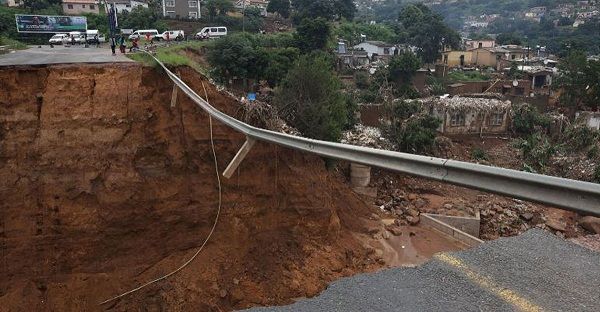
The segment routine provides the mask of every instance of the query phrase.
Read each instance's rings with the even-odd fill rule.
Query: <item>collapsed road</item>
[[[600,311],[600,254],[557,237],[539,229],[534,229],[516,237],[500,239],[485,243],[476,248],[466,251],[439,254],[426,264],[415,268],[394,268],[370,274],[362,274],[334,282],[321,294],[314,298],[302,300],[290,306],[269,308],[258,308],[247,310],[253,312],[286,311],[425,311]]]

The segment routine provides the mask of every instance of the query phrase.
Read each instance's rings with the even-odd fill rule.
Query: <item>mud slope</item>
[[[209,231],[217,206],[217,186],[210,147],[208,116],[182,95],[174,108],[170,108],[172,86],[160,72],[137,65],[61,66],[0,69],[0,311],[91,311],[105,309],[116,311],[215,311],[291,302],[292,298],[315,295],[334,279],[376,267],[368,260],[367,251],[355,237],[366,230],[365,217],[371,213],[366,205],[345,186],[329,176],[320,158],[264,144],[256,144],[233,179],[223,181],[223,213],[213,238],[195,261],[182,273],[102,308],[98,303],[176,268],[194,253]],[[218,160],[221,172],[244,141],[242,136],[216,122],[214,130]],[[236,112],[236,104],[208,84],[211,103],[232,115]],[[180,75],[197,90],[202,90],[201,78],[183,68]]]

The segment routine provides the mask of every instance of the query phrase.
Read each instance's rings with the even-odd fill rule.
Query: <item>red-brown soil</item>
[[[208,116],[181,95],[176,106],[170,107],[172,85],[158,71],[135,64],[112,66],[56,66],[37,68],[13,68],[0,70],[0,199],[0,231],[2,258],[0,276],[0,305],[2,311],[86,311],[102,309],[98,303],[176,268],[193,254],[208,234],[217,208],[217,185],[210,146]],[[366,232],[365,219],[372,211],[343,184],[330,178],[320,158],[260,143],[253,148],[232,180],[223,179],[223,211],[215,234],[205,249],[184,272],[112,304],[112,310],[221,310],[287,302],[292,298],[314,295],[335,278],[379,267],[367,255],[368,250],[351,234]],[[243,141],[244,137],[215,122],[214,132],[219,168],[223,170]],[[212,104],[229,113],[235,112],[234,102],[217,94],[214,88],[207,83]],[[202,90],[200,78],[183,68],[180,73],[198,90]]]
[[[326,170],[321,158],[262,143],[256,144],[232,179],[223,179],[223,210],[214,235],[200,255],[180,273],[106,306],[98,306],[100,302],[171,271],[183,263],[197,250],[212,226],[218,203],[218,191],[210,145],[208,116],[181,93],[174,108],[170,106],[172,84],[157,70],[137,64],[0,68],[0,311],[91,311],[107,309],[113,311],[223,311],[258,305],[285,304],[295,298],[315,295],[334,279],[360,272],[375,270],[386,264],[404,264],[421,255],[399,253],[377,243],[382,239],[373,236],[382,225],[373,208],[352,192],[348,186]],[[243,136],[214,121],[214,138],[219,167],[222,171],[244,141]],[[415,230],[416,237],[392,240],[425,250],[426,258],[438,250],[462,248],[442,241],[423,230]],[[205,81],[211,104],[233,116],[238,110],[236,102]],[[180,75],[196,90],[201,91],[203,79],[188,68],[180,68]]]

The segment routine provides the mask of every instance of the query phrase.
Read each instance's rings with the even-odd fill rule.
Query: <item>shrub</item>
[[[556,153],[557,149],[546,135],[540,132],[536,132],[523,139],[520,139],[515,142],[515,147],[519,148],[526,163],[532,167],[543,171],[551,157]]]
[[[566,147],[572,150],[577,151],[587,148],[596,143],[600,138],[600,132],[592,129],[586,126],[580,125],[570,127],[565,131],[566,139]]]
[[[536,131],[546,130],[550,127],[551,121],[549,117],[545,116],[538,112],[536,108],[528,104],[523,104],[513,109],[513,127],[514,131],[518,134],[525,135],[530,134]]]
[[[396,101],[387,107],[387,113],[390,121],[390,125],[386,132],[391,141],[395,143],[400,151],[420,154],[430,152],[434,144],[438,128],[441,123],[440,119],[427,115],[420,114],[421,110],[420,103],[413,101]]]
[[[370,86],[369,75],[367,72],[363,71],[357,71],[354,75],[355,85],[356,83],[357,88],[362,89],[366,89]]]
[[[484,160],[488,160],[488,157],[486,153],[483,149],[479,148],[475,148],[471,153],[472,158],[479,161]]]
[[[341,135],[341,131],[350,124],[348,116],[353,113],[349,111],[349,101],[341,92],[341,83],[333,72],[330,60],[318,55],[302,56],[289,71],[276,91],[275,102],[279,110],[280,115],[287,120],[289,124],[295,127],[306,136],[311,138],[332,141],[338,141]]]
[[[600,183],[600,165],[599,165],[597,166],[596,166],[593,177],[593,182],[598,183]]]

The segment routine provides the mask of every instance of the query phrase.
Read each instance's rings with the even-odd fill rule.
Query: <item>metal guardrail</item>
[[[174,74],[161,62],[151,55],[155,60],[165,71],[174,83],[197,104],[214,118],[251,138],[331,158],[345,160],[366,165],[382,168],[479,190],[561,208],[588,215],[600,216],[600,184],[586,182],[537,174],[446,159],[409,154],[310,139],[290,135],[258,128],[239,121],[221,112],[210,105]]]

